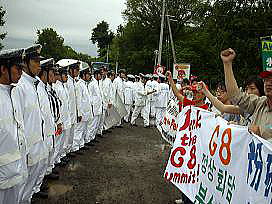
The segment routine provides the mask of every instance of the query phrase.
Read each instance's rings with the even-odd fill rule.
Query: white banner
[[[176,138],[177,126],[178,128],[177,121],[177,117],[179,113],[179,109],[178,102],[175,100],[170,100],[170,101],[165,112],[163,119],[160,124],[158,127],[157,125],[157,127],[161,134],[164,140],[173,146],[174,142]]]
[[[175,185],[195,203],[210,203],[259,204],[271,203],[272,193],[271,189],[272,185],[272,145],[261,138],[248,132],[247,127],[234,125],[230,125],[223,119],[210,112],[194,107],[185,107],[178,117],[178,130],[175,142],[165,172],[165,179],[172,182]]]

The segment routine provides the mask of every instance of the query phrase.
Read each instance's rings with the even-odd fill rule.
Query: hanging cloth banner
[[[266,71],[272,70],[272,41],[262,41],[262,53],[263,65],[263,69]]]
[[[178,116],[177,122],[178,126],[177,136],[168,161],[164,176],[166,180],[170,181],[195,203],[216,203],[225,204],[234,203],[255,204],[260,203],[264,204],[272,202],[272,144],[261,138],[248,132],[248,128],[243,126],[233,125],[228,125],[228,122],[212,113],[196,107],[192,107],[186,106]]]

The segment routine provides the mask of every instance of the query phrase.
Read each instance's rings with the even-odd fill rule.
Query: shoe
[[[123,126],[119,125],[121,126],[116,126],[116,128],[123,128]]]
[[[76,154],[75,154],[71,152],[66,155],[71,158],[77,157],[76,156]]]
[[[58,175],[59,175],[59,171],[55,168],[53,170],[52,168],[52,173]]]
[[[174,203],[179,204],[183,204],[184,203],[182,199],[179,199],[174,201],[176,202]]]
[[[138,125],[134,124],[130,124],[134,127],[138,127]]]
[[[109,130],[105,130],[104,132],[105,134],[110,133],[111,133],[113,132]]]
[[[150,128],[150,126],[144,126],[144,128]]]
[[[96,137],[103,138],[104,138],[101,134],[97,134]]]
[[[85,146],[80,149],[82,150],[88,150],[91,149],[86,146]]]
[[[32,198],[36,198],[47,199],[48,197],[48,193],[44,191],[39,191],[41,192],[35,193],[32,197]]]
[[[91,142],[89,143],[84,144],[89,147],[92,146],[94,146],[94,144],[92,144]]]
[[[45,176],[46,179],[53,180],[59,180],[59,175],[52,173],[50,174]]]
[[[77,155],[83,155],[84,153],[80,150],[79,150],[75,152]]]

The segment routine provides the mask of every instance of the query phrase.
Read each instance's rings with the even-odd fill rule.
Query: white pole
[[[175,52],[174,43],[172,35],[171,25],[170,24],[170,20],[168,14],[168,10],[167,13],[167,19],[169,30],[171,45],[172,49],[173,59],[174,64],[176,64],[176,56]]]
[[[163,6],[162,10],[161,23],[160,39],[159,46],[159,52],[157,64],[160,65],[161,65],[162,50],[163,36],[164,27],[165,11],[165,0],[163,0]]]

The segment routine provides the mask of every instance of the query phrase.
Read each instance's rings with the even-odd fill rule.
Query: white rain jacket
[[[63,83],[59,81],[55,81],[57,82],[54,84],[53,83],[53,87],[61,101],[62,104],[60,113],[61,115],[61,120],[63,124],[63,129],[65,130],[71,128],[71,118],[69,104],[69,95],[67,87],[67,83]]]
[[[78,110],[77,104],[77,100],[75,84],[76,84],[75,80],[69,75],[68,76],[67,87],[69,95],[69,103],[70,111],[71,123],[72,125],[77,123],[77,117],[78,117],[82,116]]]
[[[43,129],[44,122],[42,118],[41,110],[37,90],[37,84],[38,86],[37,79],[30,76],[23,72],[22,76],[17,85],[12,92],[15,98],[19,99],[13,102],[17,104],[15,106],[19,109],[18,111],[22,112],[22,117],[21,119],[24,123],[24,134],[27,141],[27,145],[29,149],[27,157],[27,166],[33,166],[38,162],[48,157],[48,151],[46,145],[44,141],[45,137]]]
[[[44,123],[44,135],[47,137],[52,137],[55,133],[56,126],[55,125],[54,116],[53,116],[51,107],[48,94],[46,85],[37,77],[37,78],[39,81],[39,83],[37,87],[37,91],[38,93],[41,110],[42,116]]]
[[[90,95],[86,83],[83,79],[79,79],[76,85],[77,95],[78,99],[80,99],[80,101],[78,101],[78,105],[79,109],[82,114],[82,121],[87,121],[91,118],[93,117],[92,114],[92,109]]]
[[[117,94],[118,94],[122,101],[123,103],[124,101],[124,87],[125,89],[124,84],[124,82],[122,78],[118,76],[115,80],[114,78],[113,84],[114,92],[114,97],[116,93]]]
[[[98,81],[93,77],[91,81],[88,85],[89,95],[90,93],[90,99],[92,107],[93,115],[96,116],[101,115],[103,110],[103,103],[101,90],[99,86]]]
[[[134,83],[131,81],[126,81],[128,82],[124,82],[124,104],[127,105],[133,105],[134,101]]]
[[[19,119],[22,118],[18,109],[16,110],[15,104],[12,102],[19,99],[14,97],[11,99],[11,85],[4,85],[0,84],[0,146],[0,188],[1,190],[10,188],[26,180],[27,176],[26,154],[26,142],[24,134],[24,128],[23,121]]]
[[[135,82],[134,84],[135,100],[135,106],[145,106],[147,98],[147,92],[144,87],[144,84],[141,82]]]
[[[108,105],[111,104],[113,104],[113,98],[114,94],[113,90],[113,85],[111,79],[107,78],[103,79],[105,80],[100,80],[99,83],[102,93],[102,98],[105,111],[107,108],[108,110]]]
[[[157,99],[156,100],[155,107],[160,108],[166,108],[169,101],[169,95],[170,91],[169,89],[169,85],[165,83],[160,83],[156,94]]]

